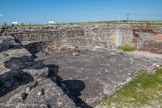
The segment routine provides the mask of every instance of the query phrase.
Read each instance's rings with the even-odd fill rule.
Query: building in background
[[[13,25],[18,25],[18,22],[12,22]]]
[[[48,24],[54,24],[56,22],[52,21],[48,21]]]

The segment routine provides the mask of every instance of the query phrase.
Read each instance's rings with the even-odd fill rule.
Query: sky
[[[17,22],[27,24],[31,23],[34,24],[42,24],[46,21],[54,21],[57,23],[78,22],[101,21],[122,20],[126,20],[127,18],[127,13],[129,13],[129,20],[162,20],[162,0],[0,0],[0,24],[3,24],[5,21],[8,25],[12,22]]]

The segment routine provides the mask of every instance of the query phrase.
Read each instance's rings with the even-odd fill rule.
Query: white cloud
[[[0,14],[0,16],[5,16],[2,14]]]

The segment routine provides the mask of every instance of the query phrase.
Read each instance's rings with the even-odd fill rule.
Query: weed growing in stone
[[[136,47],[123,46],[116,47],[119,49],[121,49],[121,50],[130,52],[131,51],[135,51],[136,49]]]

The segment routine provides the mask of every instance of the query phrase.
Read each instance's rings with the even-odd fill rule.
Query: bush
[[[130,52],[131,51],[135,51],[136,49],[136,47],[123,46],[116,47],[119,49],[121,49],[121,50]]]

